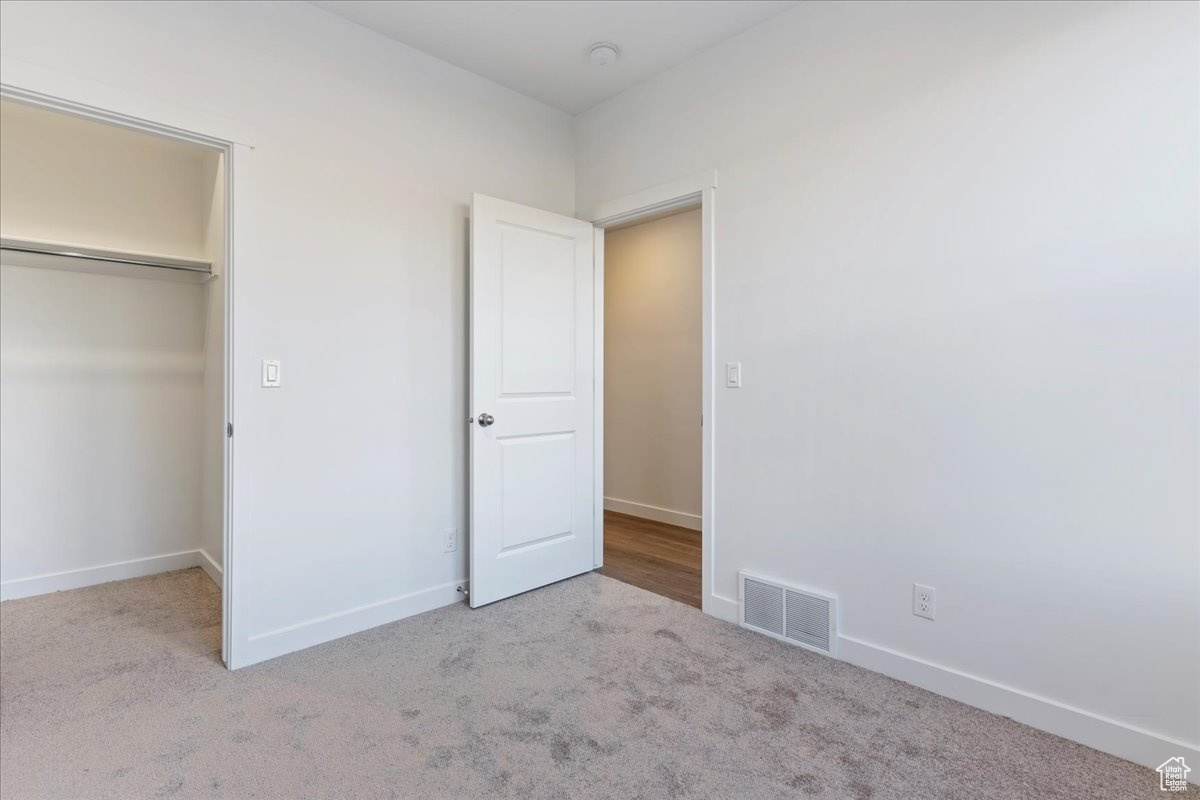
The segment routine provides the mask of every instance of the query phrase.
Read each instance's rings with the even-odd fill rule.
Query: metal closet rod
[[[210,274],[212,263],[201,260],[144,255],[82,247],[74,245],[30,241],[8,238],[0,238],[0,250],[4,250],[129,265],[160,268]]]

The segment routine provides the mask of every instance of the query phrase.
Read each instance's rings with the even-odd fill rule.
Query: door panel
[[[470,603],[475,607],[593,569],[594,529],[594,326],[593,231],[589,223],[476,194],[472,206],[471,263],[471,464]]]
[[[501,224],[500,293],[501,321],[501,395],[570,394],[574,388],[574,359],[573,346],[576,324],[574,259],[576,243],[570,238]]]
[[[501,555],[508,555],[522,548],[548,541],[557,537],[573,535],[574,467],[574,433],[509,438],[500,440],[502,486],[501,493]]]

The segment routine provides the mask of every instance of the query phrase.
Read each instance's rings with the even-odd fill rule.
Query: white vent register
[[[739,572],[739,622],[744,627],[805,648],[836,657],[836,641],[837,598],[820,592],[792,587],[770,580]]]

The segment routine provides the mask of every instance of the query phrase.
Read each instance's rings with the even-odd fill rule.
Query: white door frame
[[[174,105],[158,99],[128,93],[118,88],[15,59],[1,58],[0,71],[5,79],[0,85],[0,98],[208,147],[223,154],[224,184],[224,289],[224,419],[230,424],[234,418],[234,270],[246,248],[235,244],[235,230],[244,230],[245,212],[238,210],[237,198],[247,195],[246,169],[252,148],[248,129],[218,117]],[[223,458],[222,659],[230,670],[243,665],[247,651],[246,614],[234,599],[244,596],[234,566],[240,563],[239,537],[235,536],[233,461],[234,439],[225,436]]]
[[[717,373],[715,361],[715,263],[714,212],[717,171],[711,170],[598,204],[581,216],[601,229],[645,219],[700,203],[702,223],[702,498],[701,518],[702,554],[702,612],[719,615],[712,591],[712,567],[716,530],[714,513],[715,479],[715,381]],[[604,428],[604,253],[603,234],[595,236],[595,456],[594,539],[596,568],[603,565],[604,520]]]

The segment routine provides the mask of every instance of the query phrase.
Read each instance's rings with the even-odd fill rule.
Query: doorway
[[[702,597],[702,211],[699,202],[606,229],[604,248],[604,442],[604,558],[600,573],[698,608]]]
[[[3,470],[3,597],[17,598],[182,570],[176,578],[146,586],[187,586],[220,632],[220,658],[229,665],[230,485],[231,262],[232,144],[5,84],[0,91],[5,187],[0,277],[3,281]]]
[[[716,366],[715,347],[715,211],[718,172],[709,170],[585,207],[581,216],[592,221],[597,230],[595,254],[597,295],[597,441],[605,443],[605,301],[605,274],[606,232],[620,233],[620,229],[698,209],[700,228],[700,417],[699,421],[700,451],[700,607],[703,613],[728,618],[723,599],[713,596],[713,561],[718,529],[715,505],[715,433],[717,418],[715,407]],[[602,570],[607,566],[607,543],[606,518],[617,524],[626,522],[605,509],[605,498],[611,496],[604,486],[604,446],[597,448],[595,567]],[[694,556],[682,554],[694,548],[695,536],[689,529],[663,541],[661,559],[683,561],[690,567],[694,562]],[[612,538],[628,538],[640,534],[645,542],[645,522],[612,526]],[[680,601],[692,601],[695,582],[686,572],[679,578],[687,593]],[[684,520],[669,518],[666,523],[685,528],[677,523]]]

